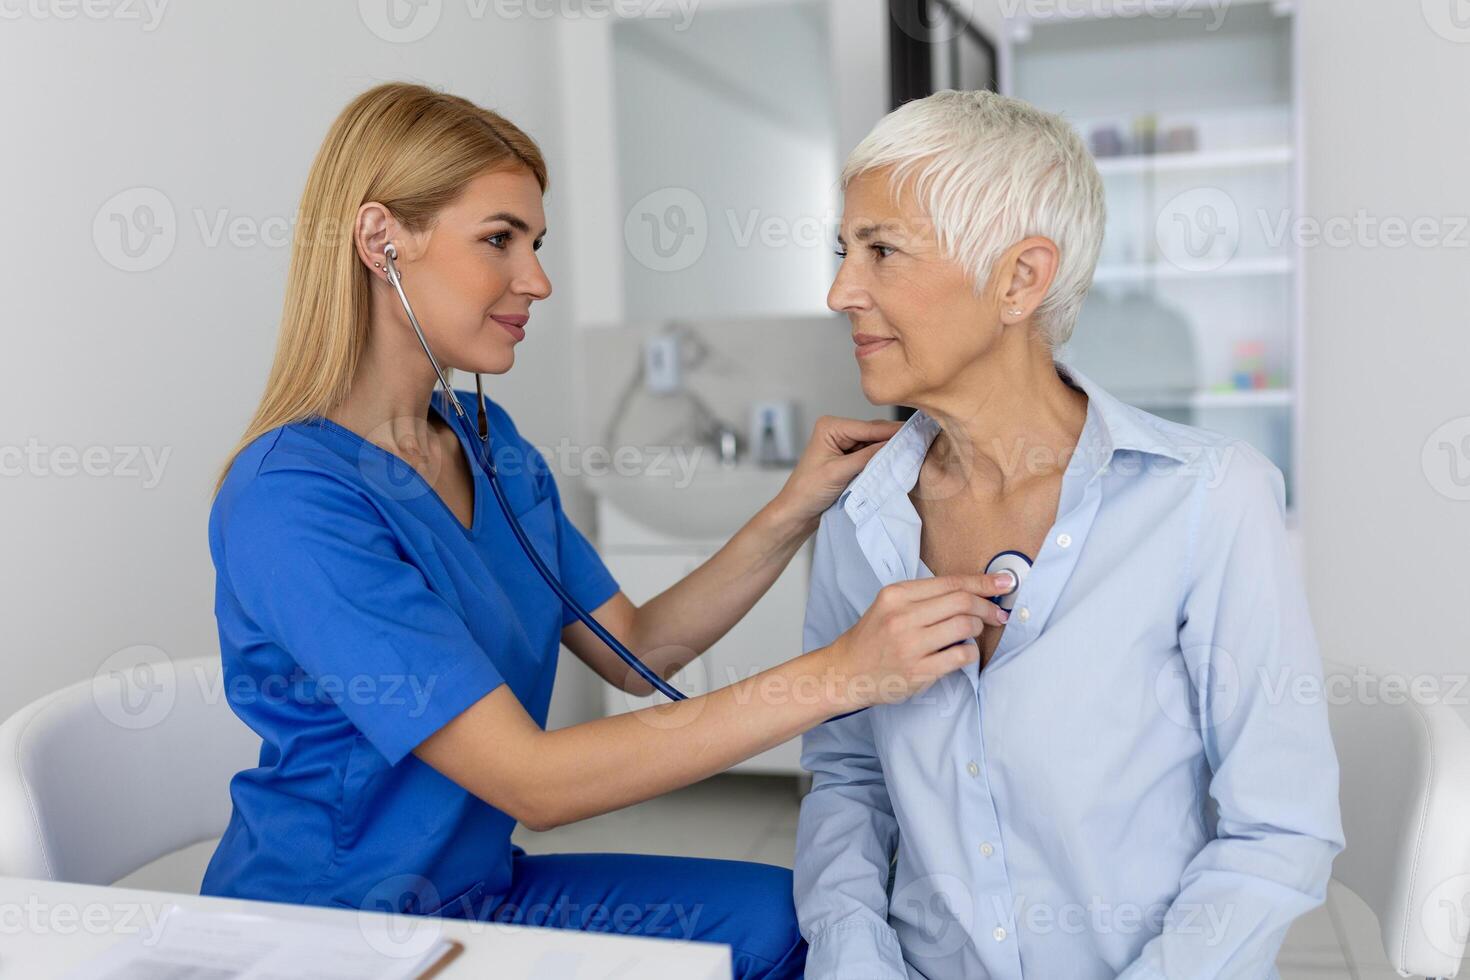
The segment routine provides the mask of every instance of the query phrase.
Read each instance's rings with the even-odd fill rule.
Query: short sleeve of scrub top
[[[539,578],[512,535],[480,465],[470,463],[475,486],[473,521],[466,529],[420,475],[380,447],[323,418],[280,427],[256,440],[235,460],[210,515],[210,544],[216,567],[216,603],[227,696],[235,712],[263,738],[260,764],[231,781],[232,819],[205,876],[203,893],[357,907],[394,872],[412,872],[445,901],[475,886],[491,892],[509,876],[511,818],[468,793],[411,754],[415,747],[486,694],[507,683],[530,715],[544,728],[563,627],[577,618]],[[540,453],[522,438],[502,408],[489,402],[493,453],[508,501],[543,558],[582,605],[595,610],[619,588],[588,541],[564,515],[554,478]],[[453,425],[466,452],[478,452],[477,438],[454,420],[437,392],[434,410]],[[474,395],[459,396],[473,419]]]

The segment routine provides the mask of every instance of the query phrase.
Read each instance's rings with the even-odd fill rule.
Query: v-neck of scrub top
[[[443,392],[437,388],[431,395],[430,408],[455,432],[471,474],[473,496],[470,526],[464,525],[438,492],[417,470],[396,454],[387,450],[350,429],[326,417],[317,420],[322,425],[357,443],[362,451],[375,452],[383,457],[389,466],[404,467],[451,520],[468,538],[477,539],[483,527],[483,499],[490,490],[478,452],[461,425],[457,424],[456,415],[439,404]]]

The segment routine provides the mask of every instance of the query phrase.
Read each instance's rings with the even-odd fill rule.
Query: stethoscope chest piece
[[[985,574],[996,574],[1003,571],[1009,571],[1015,576],[1016,586],[1011,591],[1001,596],[991,597],[991,601],[1009,611],[1014,607],[1017,594],[1032,565],[1031,559],[1020,551],[1008,550],[998,554],[990,561],[985,570]]]

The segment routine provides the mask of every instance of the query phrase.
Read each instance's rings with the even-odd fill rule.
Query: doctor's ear
[[[354,249],[363,264],[377,271],[385,271],[388,264],[385,258],[385,252],[390,246],[394,249],[392,255],[395,262],[403,262],[405,250],[401,235],[404,231],[390,211],[379,202],[369,201],[360,206],[355,220],[352,237]]]

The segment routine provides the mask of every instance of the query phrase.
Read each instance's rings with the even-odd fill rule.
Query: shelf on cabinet
[[[1260,408],[1289,406],[1293,400],[1293,392],[1287,388],[1266,388],[1223,391],[1209,389],[1142,391],[1132,392],[1114,391],[1115,396],[1126,403],[1145,410],[1177,408]]]
[[[1277,166],[1291,163],[1295,155],[1292,146],[1282,145],[1232,150],[1146,154],[1096,158],[1099,173],[1104,176],[1206,170],[1236,169],[1260,166]]]
[[[1295,266],[1289,257],[1269,257],[1268,258],[1234,259],[1217,268],[1200,270],[1190,270],[1169,263],[1157,262],[1100,266],[1095,270],[1094,279],[1095,284],[1145,281],[1157,279],[1180,279],[1223,278],[1290,274]]]

